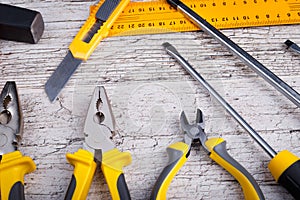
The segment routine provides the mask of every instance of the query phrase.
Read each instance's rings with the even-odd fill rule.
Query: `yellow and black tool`
[[[130,195],[122,169],[122,167],[131,164],[131,155],[127,152],[121,152],[117,149],[110,139],[115,129],[115,122],[109,101],[104,87],[96,87],[93,95],[90,104],[86,118],[84,129],[85,139],[83,149],[79,149],[76,153],[72,154],[69,153],[66,155],[68,162],[74,166],[74,172],[68,189],[65,198],[67,200],[79,200],[86,199],[97,166],[97,162],[101,164],[101,168],[108,186],[113,200],[130,200]]]
[[[296,199],[300,199],[300,158],[288,151],[284,150],[278,153],[247,123],[222,97],[222,96],[218,94],[210,84],[206,82],[204,78],[186,61],[172,45],[168,43],[164,43],[163,45],[168,53],[179,62],[184,69],[196,80],[223,106],[226,110],[250,135],[263,149],[272,159],[269,163],[268,167],[275,180],[288,190],[292,196]]]
[[[80,30],[69,47],[69,51],[63,60],[48,80],[45,85],[45,90],[51,102],[53,102],[56,98],[64,86],[80,64],[88,59],[91,54],[95,49],[102,39],[108,36],[110,29],[115,21],[129,2],[131,0],[105,0],[104,2],[100,1],[97,5],[91,7],[90,16]]]
[[[289,24],[300,24],[300,2],[297,0],[242,0],[233,0],[211,1],[207,0],[203,1],[193,0],[181,0],[185,4],[195,12],[200,15],[208,22],[212,24],[218,29],[239,28],[259,26],[267,26]],[[164,0],[157,1],[133,2],[129,3],[114,23],[108,36],[148,34],[174,32],[195,31],[200,30],[200,28],[187,19],[182,13],[178,12]]]
[[[166,199],[167,190],[169,185],[176,174],[186,161],[190,153],[191,146],[193,142],[199,141],[200,143],[209,155],[211,159],[216,162],[225,169],[232,175],[235,177],[242,187],[244,193],[245,199],[250,200],[260,200],[264,199],[263,194],[258,185],[254,179],[251,175],[245,168],[229,155],[226,149],[226,141],[221,138],[210,138],[208,139],[204,130],[204,125],[203,116],[201,110],[197,109],[196,121],[193,125],[189,123],[184,112],[181,113],[180,119],[181,127],[183,131],[184,135],[184,142],[178,142],[171,145],[167,148],[168,158],[169,156],[169,161],[166,167],[164,168],[156,182],[151,195],[151,200],[162,199]]]
[[[1,100],[0,109],[0,192],[2,200],[7,200],[24,199],[24,175],[32,172],[37,168],[31,158],[27,156],[23,156],[20,151],[17,150],[17,146],[23,132],[23,119],[16,86],[16,82],[7,82],[4,87],[2,91],[0,96]]]
[[[164,0],[143,2],[129,2],[130,0],[102,0],[96,5],[91,7],[90,15],[87,20],[78,33],[69,47],[69,52],[45,84],[45,90],[51,102],[53,102],[82,61],[86,61],[102,39],[108,36],[115,36],[162,33],[172,32],[193,31],[200,30],[198,27],[186,19],[184,15],[178,12],[173,8]],[[253,1],[237,0],[209,1],[183,0],[191,9],[197,13],[201,13],[205,20],[211,23],[218,28],[233,28],[257,26],[265,26],[285,24],[293,24],[300,23],[300,14],[299,10],[300,4],[297,0],[283,0],[269,1],[257,0]]]

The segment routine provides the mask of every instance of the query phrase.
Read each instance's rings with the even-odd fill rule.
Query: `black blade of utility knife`
[[[82,62],[82,60],[74,58],[70,50],[68,53],[60,64],[48,80],[45,85],[45,90],[51,102],[55,100],[62,89],[76,70],[78,67]],[[84,39],[82,40],[88,44],[95,34],[96,34],[103,24],[110,16],[112,12],[113,12],[120,2],[120,0],[106,0],[97,11],[96,16],[97,19],[95,23],[90,29]]]
[[[71,52],[69,50],[68,53],[48,80],[45,85],[45,90],[51,102],[53,102],[67,82],[76,70],[78,66],[82,63],[82,60],[74,58]]]

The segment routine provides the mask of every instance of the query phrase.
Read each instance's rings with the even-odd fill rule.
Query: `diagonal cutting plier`
[[[122,169],[125,166],[129,165],[131,162],[131,155],[127,152],[122,152],[117,149],[111,139],[115,131],[115,122],[110,103],[104,87],[96,87],[91,100],[85,122],[84,129],[85,140],[82,148],[73,154],[69,153],[66,155],[68,162],[74,166],[74,170],[72,178],[66,194],[65,199],[79,200],[86,199],[97,165],[101,165],[101,169],[103,173],[110,191],[113,200],[123,199],[124,200],[130,199],[130,195],[124,176]]]
[[[188,121],[184,111],[180,114],[180,122],[183,134],[184,134],[184,142],[177,142],[170,145],[167,149],[169,160],[168,164],[163,170],[159,176],[152,191],[150,200],[159,199],[166,199],[167,190],[173,178],[186,161],[190,153],[192,142],[199,142],[208,154],[210,158],[216,162],[231,174],[240,183],[246,200],[253,200],[264,199],[263,194],[258,185],[254,179],[251,175],[245,168],[229,155],[226,149],[226,141],[221,138],[207,138],[206,134],[204,131],[204,122],[202,113],[200,109],[197,109],[196,119],[196,123],[190,124]]]
[[[35,164],[31,158],[27,156],[23,156],[20,151],[17,150],[18,143],[22,135],[23,131],[23,120],[21,108],[17,91],[16,83],[12,81],[8,81],[5,85],[0,95],[0,101],[1,99],[0,108],[0,191],[2,200],[21,200],[25,199],[24,194],[24,176],[25,174],[33,172],[36,168]]]

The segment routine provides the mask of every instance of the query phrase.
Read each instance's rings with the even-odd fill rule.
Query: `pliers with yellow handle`
[[[167,190],[173,178],[186,161],[190,153],[191,145],[194,142],[199,141],[212,160],[216,162],[226,170],[233,176],[235,177],[242,187],[245,199],[250,200],[260,200],[264,199],[263,194],[258,185],[254,179],[251,175],[245,168],[229,155],[226,149],[226,141],[221,138],[210,138],[208,139],[204,130],[204,125],[203,116],[201,110],[197,109],[196,123],[190,125],[184,112],[181,113],[180,119],[181,127],[183,131],[184,135],[184,142],[178,142],[171,145],[167,148],[168,158],[169,156],[169,161],[167,165],[163,170],[157,180],[151,194],[151,200],[160,199],[166,199]]]
[[[109,101],[104,87],[96,87],[91,100],[86,118],[84,127],[85,141],[83,145],[83,149],[80,149],[73,154],[68,153],[66,156],[69,163],[74,166],[74,170],[72,178],[66,194],[65,199],[79,200],[86,199],[98,163],[100,163],[101,167],[103,173],[110,191],[113,200],[118,200],[120,199],[125,200],[130,199],[130,194],[122,170],[123,166],[129,165],[131,162],[131,155],[127,152],[121,152],[116,148],[111,139],[115,130],[115,122]]]
[[[1,101],[0,106],[0,191],[2,200],[21,200],[25,199],[24,192],[24,176],[25,174],[33,172],[36,168],[35,164],[31,158],[27,156],[23,156],[20,151],[17,150],[17,146],[23,132],[23,120],[21,108],[17,91],[16,83],[12,81],[6,83],[1,93],[0,97]]]

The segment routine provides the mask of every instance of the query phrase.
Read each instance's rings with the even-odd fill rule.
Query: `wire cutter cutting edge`
[[[65,199],[86,199],[98,162],[101,164],[101,168],[109,188],[112,199],[116,200],[119,199],[125,200],[130,199],[130,195],[124,176],[122,169],[125,166],[129,165],[131,162],[131,155],[127,152],[120,152],[115,146],[111,140],[112,135],[115,130],[115,122],[109,101],[104,87],[96,87],[93,94],[85,121],[84,131],[85,137],[85,141],[83,145],[83,149],[80,149],[73,154],[68,153],[66,156],[69,163],[74,166],[74,171]]]
[[[184,142],[178,142],[170,145],[167,149],[169,160],[168,164],[163,170],[159,176],[152,191],[150,200],[159,199],[166,199],[167,190],[173,178],[186,161],[189,155],[192,143],[197,141],[201,142],[200,143],[208,153],[211,159],[216,162],[226,170],[233,176],[235,177],[242,187],[244,193],[245,199],[251,200],[256,199],[264,199],[263,194],[258,185],[254,179],[248,171],[229,155],[226,149],[226,141],[221,138],[210,138],[208,139],[204,130],[204,122],[202,113],[200,109],[197,109],[196,120],[195,124],[190,124],[188,121],[184,111],[181,113],[180,118],[181,127],[183,131],[184,135]]]
[[[33,172],[36,168],[35,164],[31,158],[27,156],[23,156],[20,151],[17,150],[18,143],[21,138],[23,131],[23,120],[21,108],[17,91],[16,83],[12,81],[8,81],[5,85],[1,93],[0,98],[1,102],[0,107],[0,183],[1,199],[4,200],[21,199],[25,199],[24,192],[24,176],[25,174]]]

